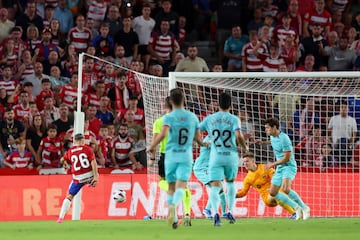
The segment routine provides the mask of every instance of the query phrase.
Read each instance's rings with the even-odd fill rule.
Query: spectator
[[[146,150],[146,146],[144,132],[144,127],[140,125],[135,122],[135,112],[132,110],[128,110],[125,115],[125,122],[128,126],[128,128],[129,136],[134,140],[133,145],[133,151],[138,162],[140,162],[142,166],[147,166]]]
[[[85,52],[85,51],[90,44],[91,43],[92,35],[91,31],[89,28],[85,27],[85,19],[83,15],[78,15],[76,18],[76,26],[70,29],[68,35],[68,39],[69,43],[75,46],[75,52],[78,53]]]
[[[247,23],[247,29],[250,34],[251,31],[255,31],[258,32],[260,28],[264,25],[264,22],[262,16],[262,8],[260,7],[256,7],[253,11],[253,16],[251,20]]]
[[[45,127],[47,127],[51,124],[56,121],[60,118],[60,111],[58,107],[54,106],[54,98],[48,95],[43,98],[44,104],[44,109],[42,109],[40,113],[43,118],[44,123]]]
[[[58,50],[57,45],[53,44],[52,41],[52,36],[51,29],[47,28],[45,28],[42,32],[41,38],[42,38],[41,42],[39,43],[34,51],[35,56],[37,61],[44,61],[48,60],[49,54],[51,51],[55,51],[58,52]]]
[[[132,21],[131,16],[125,16],[122,18],[123,28],[118,31],[115,36],[115,43],[123,46],[125,50],[125,55],[124,55],[128,62],[131,62],[132,59],[137,60],[138,58],[138,49],[139,41],[138,34],[131,28],[132,24]]]
[[[105,83],[101,81],[97,81],[94,88],[95,92],[93,91],[88,91],[83,100],[84,100],[84,108],[87,108],[87,106],[92,105],[93,105],[97,108],[99,108],[100,104],[100,100],[102,96],[105,96]]]
[[[52,86],[52,89],[57,99],[57,97],[59,92],[62,86],[63,86],[69,83],[70,81],[71,80],[67,77],[62,77],[61,75],[61,71],[59,67],[55,65],[50,67],[50,74],[49,78]]]
[[[53,100],[55,96],[52,90],[51,89],[51,83],[49,78],[45,78],[41,80],[41,91],[36,97],[36,102],[38,110],[41,111],[44,109],[45,102],[45,98],[47,97],[51,97]]]
[[[145,117],[144,110],[140,108],[138,108],[138,99],[136,95],[131,95],[129,99],[129,105],[128,109],[119,112],[115,120],[115,123],[119,122],[123,122],[125,121],[125,117],[128,111],[133,111],[134,115],[134,121],[137,125],[138,124],[143,127],[145,126]]]
[[[119,125],[118,134],[112,141],[111,146],[112,151],[111,156],[114,168],[119,168],[119,166],[127,166],[131,165],[133,170],[138,169],[136,170],[140,170],[142,167],[141,163],[138,162],[133,151],[133,139],[129,136],[128,132],[128,128],[127,124],[124,123]]]
[[[35,163],[38,163],[42,161],[38,158],[37,152],[41,142],[42,138],[46,136],[46,127],[40,114],[33,115],[33,119],[32,123],[26,132],[26,147],[30,152],[35,159]]]
[[[310,54],[314,56],[315,63],[314,64],[314,70],[318,70],[319,66],[322,65],[326,65],[327,63],[323,57],[321,53],[321,47],[323,47],[327,46],[327,43],[325,39],[321,36],[322,30],[322,28],[320,24],[315,24],[312,28],[311,36],[309,37],[305,37],[301,40],[301,44],[300,48],[302,53],[301,54],[302,58],[300,58],[300,62],[303,63],[306,56]]]
[[[55,19],[52,19],[50,23],[50,27],[52,36],[52,43],[58,46],[59,53],[62,57],[65,53],[64,50],[68,44],[67,41],[67,35],[66,35],[60,31],[60,24],[59,20]]]
[[[13,107],[14,111],[14,118],[19,121],[25,124],[25,126],[29,126],[26,124],[28,124],[30,116],[30,108],[29,101],[28,92],[27,92],[23,90],[20,94],[19,103]]]
[[[34,51],[41,42],[39,31],[37,27],[34,25],[32,24],[28,26],[26,30],[26,39],[25,37],[24,43],[25,47],[30,50],[33,55],[34,53]]]
[[[75,50],[76,50],[74,45],[69,43],[65,49],[65,52],[61,59],[61,65],[63,66],[64,70],[64,77],[69,77],[72,73],[73,71],[77,71],[78,67],[78,56]],[[59,69],[61,69],[60,67]]]
[[[87,12],[87,19],[93,19],[94,21],[94,27],[95,29],[99,29],[100,25],[105,19],[107,8],[107,4],[103,1],[105,0],[90,0],[92,1],[88,1],[89,6]]]
[[[338,33],[335,31],[330,31],[330,32],[327,38],[327,44],[326,46],[332,47],[336,47],[338,46],[339,36],[338,38]]]
[[[209,69],[205,60],[202,58],[198,56],[198,48],[194,45],[189,45],[188,49],[187,50],[187,54],[188,56],[180,61],[179,62],[176,66],[175,72],[209,72]]]
[[[357,128],[356,120],[352,117],[348,115],[349,108],[346,100],[342,100],[340,104],[340,113],[331,117],[328,125],[329,135],[329,142],[332,142],[334,149],[334,155],[339,159],[342,164],[347,164],[350,159],[352,153],[352,149],[355,142],[358,129]]]
[[[105,20],[105,22],[109,24],[109,35],[114,39],[115,36],[118,31],[123,28],[122,23],[121,14],[118,7],[114,4],[109,7],[109,11],[108,12],[107,17]]]
[[[272,103],[272,107],[275,112],[277,112],[279,121],[280,123],[280,130],[283,132],[288,133],[288,123],[291,119],[293,114],[300,105],[300,98],[298,95],[290,94],[277,94],[273,99]],[[292,86],[291,80],[287,79],[284,79],[282,86],[283,89],[288,89]]]
[[[334,167],[339,166],[339,164],[338,159],[334,156],[333,151],[332,145],[328,143],[324,143],[321,147],[321,153],[319,157],[315,160],[315,166],[320,168],[323,172],[324,171],[329,167]]]
[[[138,52],[141,58],[141,59],[145,64],[145,72],[148,72],[149,63],[150,57],[150,55],[147,49],[147,45],[148,45],[150,41],[151,33],[153,30],[155,26],[155,21],[154,19],[150,17],[151,12],[151,8],[149,3],[144,3],[142,7],[142,15],[135,18],[132,22],[132,26],[133,30],[137,33],[139,40]]]
[[[312,35],[313,27],[314,25],[319,24],[323,29],[323,36],[326,37],[330,31],[331,23],[331,16],[329,12],[325,9],[325,0],[315,0],[315,7],[310,8],[305,14],[304,16],[303,27],[303,37],[308,37]]]
[[[163,19],[160,26],[161,31],[156,31],[152,32],[150,41],[148,46],[148,50],[151,56],[150,65],[159,64],[163,67],[164,76],[168,76],[169,67],[175,65],[175,59],[177,47],[177,44],[175,36],[172,32],[169,32],[170,27],[170,23],[168,19]]]
[[[34,65],[34,73],[30,75],[26,76],[26,77],[24,80],[24,82],[28,82],[32,83],[33,88],[32,89],[32,95],[36,97],[37,96],[38,96],[42,89],[41,88],[41,83],[44,78],[48,78],[48,76],[44,74],[43,73],[43,66],[41,62],[36,62]]]
[[[125,84],[127,80],[127,77],[125,73],[122,72],[118,72],[116,76],[115,81],[115,85],[109,89],[108,94],[108,96],[112,103],[112,109],[114,109],[116,114],[117,113],[121,112],[120,111],[128,108],[129,104],[129,96],[133,95],[132,94],[131,91],[127,88]]]
[[[16,26],[17,26],[21,27],[23,31],[22,34],[22,39],[25,39],[26,37],[26,31],[27,27],[31,24],[34,24],[40,32],[42,31],[44,27],[43,24],[43,19],[37,14],[36,13],[36,2],[35,4],[34,0],[29,0],[26,5],[26,10],[24,13],[17,17],[16,22]]]
[[[281,18],[282,22],[276,26],[273,32],[272,39],[272,43],[277,44],[278,44],[280,48],[284,46],[287,39],[290,38],[290,41],[291,39],[293,45],[297,45],[298,38],[298,34],[296,29],[291,27],[291,19],[292,21],[291,15],[288,13]]]
[[[60,137],[57,136],[57,127],[54,125],[50,125],[47,129],[47,136],[43,138],[42,139],[39,146],[37,153],[38,157],[36,158],[41,160],[42,161],[37,163],[39,164],[38,169],[43,168],[57,168],[61,167],[60,160],[61,156],[63,156],[64,152],[64,148]]]
[[[261,59],[259,59],[255,53],[254,49],[258,44],[262,43],[258,40],[257,31],[250,31],[249,34],[249,38],[250,42],[246,44],[243,48],[242,53],[242,68],[243,72],[261,72],[263,69],[263,67]],[[262,52],[262,53],[266,52],[267,48],[265,44],[262,44],[262,45],[258,47],[257,52]]]
[[[278,16],[278,22],[281,23],[282,21],[283,16],[289,14],[291,18],[290,26],[294,29],[295,29],[299,36],[302,36],[302,19],[301,15],[299,11],[299,5],[298,0],[290,0],[288,7],[288,9],[286,13],[280,13]]]
[[[33,167],[33,158],[30,152],[26,150],[26,144],[25,139],[21,138],[15,139],[16,149],[8,155],[4,162],[5,165],[14,170],[14,169],[19,168],[28,168],[30,171]]]
[[[0,43],[5,39],[7,38],[9,34],[11,29],[14,27],[15,27],[15,23],[13,21],[9,20],[8,15],[8,10],[5,8],[1,8],[0,11]]]
[[[113,61],[114,63],[123,67],[128,68],[130,65],[130,63],[125,56],[125,50],[123,46],[121,45],[116,45],[114,51],[114,55],[115,57]]]
[[[109,136],[108,125],[107,125],[104,124],[99,127],[99,136],[97,139],[99,150],[100,151],[101,151],[104,158],[104,165],[105,167],[109,167],[112,166],[111,157],[111,144],[112,138],[113,137]]]
[[[3,49],[0,49],[0,65],[2,65],[9,66],[14,74],[17,70],[18,66],[18,55],[15,50],[15,44],[13,39],[8,39]]]
[[[246,109],[247,108],[241,108],[239,112],[240,126],[241,131],[245,140],[247,144],[251,143],[254,139],[254,135],[255,131],[254,130],[254,126],[253,122],[249,119],[248,113]]]
[[[66,2],[66,0],[59,0],[58,3],[57,7],[55,9],[54,14],[54,18],[58,20],[60,24],[60,30],[64,35],[68,35],[69,32],[72,27],[74,26],[73,19],[74,18],[72,13],[68,8]]]
[[[224,56],[228,58],[229,59],[227,65],[227,71],[232,72],[237,71],[241,71],[242,69],[242,55],[241,57],[242,50],[245,45],[245,44],[249,42],[249,40],[248,36],[244,35],[242,35],[242,31],[240,26],[238,25],[232,27],[232,32],[230,37],[225,41],[224,48]]]
[[[99,132],[99,128],[103,123],[101,120],[96,117],[97,109],[97,108],[95,105],[91,104],[90,103],[86,111],[86,118],[89,122],[88,130],[92,132],[97,136],[98,136]]]
[[[51,28],[50,24],[53,19],[55,10],[54,6],[53,6],[49,4],[45,6],[44,9],[45,13],[44,11],[43,22],[44,28],[48,28],[52,29]]]
[[[285,59],[280,55],[279,46],[274,44],[271,44],[269,50],[269,54],[263,52],[262,50],[264,46],[263,42],[258,42],[258,43],[254,48],[254,53],[260,60],[261,58],[263,68],[262,71],[265,72],[277,72],[279,68],[280,65],[285,64]],[[261,52],[258,51],[259,47],[261,50]]]
[[[312,135],[310,135],[302,139],[301,142],[296,145],[295,150],[298,150],[300,153],[300,161],[301,161],[300,165],[304,167],[313,166],[315,165],[315,163],[322,153],[321,150],[323,144],[326,144],[327,140],[325,139],[327,138],[322,136],[320,125],[315,125],[312,131]]]
[[[59,109],[59,119],[56,120],[52,123],[56,126],[57,126],[58,131],[58,136],[62,138],[64,142],[64,136],[68,130],[72,128],[74,123],[73,119],[69,119],[69,107],[65,104],[60,104]]]
[[[15,90],[18,85],[18,81],[14,78],[12,74],[12,70],[10,66],[8,65],[6,65],[3,69],[2,73],[0,76],[0,87],[6,88],[5,89],[8,96],[14,94]]]
[[[337,47],[325,47],[323,51],[322,51],[324,56],[328,56],[329,57],[328,62],[328,70],[331,71],[349,71],[354,70],[356,58],[357,58],[356,53],[348,48],[348,40],[347,36],[342,36]]]
[[[358,170],[359,170],[360,166],[360,146],[359,142],[357,142],[354,148],[350,164],[351,164],[351,165],[355,171]]]
[[[15,139],[19,138],[20,137],[24,138],[25,136],[25,129],[23,124],[19,121],[14,118],[15,114],[14,115],[14,110],[11,108],[5,108],[4,120],[0,122],[0,129],[2,129],[0,136],[0,163],[2,167],[3,165],[3,160],[7,157],[8,153],[12,151],[16,146],[15,145]]]
[[[179,16],[176,12],[171,9],[172,7],[172,1],[170,0],[162,0],[161,3],[161,8],[154,18],[156,23],[155,28],[155,30],[160,30],[161,32],[161,25],[164,19],[168,20],[170,25],[169,27],[169,31],[173,33],[177,38],[179,35]]]
[[[45,60],[43,63],[44,70],[44,74],[49,75],[50,75],[50,71],[51,67],[56,66],[60,69],[61,73],[61,75],[64,75],[65,77],[65,70],[64,70],[62,65],[61,64],[60,57],[58,52],[54,50],[51,50],[49,53],[48,60]]]
[[[114,117],[113,112],[108,109],[109,107],[110,101],[108,97],[106,96],[101,96],[100,99],[100,105],[98,109],[97,108],[96,117],[99,119],[106,125],[111,124],[114,122]]]
[[[92,45],[96,48],[96,54],[99,55],[108,56],[112,55],[112,50],[114,47],[114,42],[113,37],[109,35],[109,24],[104,22],[100,24],[100,35],[95,36],[92,41]]]
[[[273,4],[273,0],[263,0],[264,3],[262,7],[262,15],[264,19],[267,16],[272,16],[273,18],[277,16],[279,11],[279,10],[278,6],[274,5]]]
[[[63,103],[71,110],[73,110],[73,102],[76,97],[77,97],[78,81],[78,74],[77,72],[73,72],[71,76],[70,83],[63,86],[60,91],[58,95],[58,99],[57,100],[59,106],[62,102]]]
[[[96,82],[97,82],[98,78],[96,74],[96,70],[94,58],[88,57],[87,56],[84,60],[85,62],[82,73],[82,87],[84,91],[86,93],[93,90],[94,87]]]
[[[31,54],[30,50],[25,49],[22,53],[21,56],[21,60],[18,69],[17,73],[15,74],[15,78],[21,80],[22,80],[31,75],[34,74],[34,67],[35,59],[33,59]]]

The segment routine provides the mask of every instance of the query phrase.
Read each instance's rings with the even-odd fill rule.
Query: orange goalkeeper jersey
[[[246,196],[247,192],[249,191],[250,187],[253,187],[260,195],[265,202],[267,202],[270,187],[271,183],[271,179],[275,171],[272,167],[271,169],[265,170],[265,165],[263,164],[257,164],[258,168],[255,172],[249,171],[244,179],[244,185],[242,189],[238,191],[236,197],[240,198]]]

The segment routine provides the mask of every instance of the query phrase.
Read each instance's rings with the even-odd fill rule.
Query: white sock
[[[61,209],[59,216],[59,218],[64,218],[65,215],[69,209],[71,204],[71,201],[67,198],[66,197],[63,201]]]

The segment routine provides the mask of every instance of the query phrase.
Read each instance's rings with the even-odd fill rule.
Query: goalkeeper
[[[285,204],[270,196],[269,190],[271,183],[271,179],[275,171],[273,167],[265,170],[265,164],[256,164],[253,153],[247,152],[243,156],[244,165],[248,172],[244,180],[244,184],[243,189],[239,190],[236,195],[236,198],[240,198],[246,196],[250,188],[253,187],[260,195],[265,204],[270,207],[274,207],[278,205],[287,210],[291,215],[290,219],[295,219],[296,215],[295,210],[290,206]]]
[[[160,158],[158,162],[158,170],[159,180],[158,184],[159,188],[165,191],[168,191],[168,184],[165,179],[165,168],[164,164],[165,156],[166,144],[168,140],[168,135],[160,143],[159,151],[160,153]],[[191,208],[191,192],[187,187],[184,191],[183,204],[185,217],[187,221],[184,221],[184,225],[191,226],[190,214]],[[152,143],[157,135],[161,133],[163,123],[163,119],[164,115],[155,120],[153,124],[153,130]],[[170,102],[170,97],[165,97],[165,115],[172,111],[172,106]],[[151,167],[155,162],[155,151],[151,151],[150,164]]]

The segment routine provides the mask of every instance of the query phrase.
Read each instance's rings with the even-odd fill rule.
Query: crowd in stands
[[[74,117],[77,101],[81,101],[85,117],[84,129],[87,143],[93,147],[100,166],[117,168],[127,165],[135,171],[146,167],[145,138],[145,122],[141,88],[134,71],[161,77],[168,76],[169,71],[197,72],[224,71],[272,72],[277,71],[357,71],[360,67],[360,0],[289,0],[203,0],[179,1],[163,0],[159,1],[131,0],[19,0],[7,1],[1,0],[0,5],[0,115],[0,167],[21,168],[46,168],[59,167],[59,157],[71,146]],[[306,117],[312,110],[312,99],[308,99],[302,108],[296,107],[301,100],[291,96],[275,96],[268,104],[278,114],[284,130],[292,133],[297,145],[297,150],[306,161],[300,164],[306,166],[322,166],[349,164],[359,167],[360,144],[356,144],[360,117],[355,114],[360,108],[360,99],[355,98],[340,102],[337,109],[339,115],[328,116],[323,124],[316,111]],[[196,41],[215,41],[217,62],[212,66],[200,56]],[[82,99],[77,99],[78,56],[81,51],[98,58],[85,57],[82,72]],[[191,89],[198,97],[197,102],[204,103],[200,93],[203,89]],[[324,125],[326,131],[331,131],[332,139],[324,139]],[[310,156],[309,143],[317,152],[317,156]],[[254,141],[254,137],[249,132],[248,141]],[[311,127],[303,128],[307,122],[311,120]],[[346,117],[346,125],[338,119]],[[292,104],[283,105],[285,99]],[[348,159],[338,159],[345,154]],[[124,73],[123,67],[131,70]],[[101,58],[107,62],[95,60]]]

